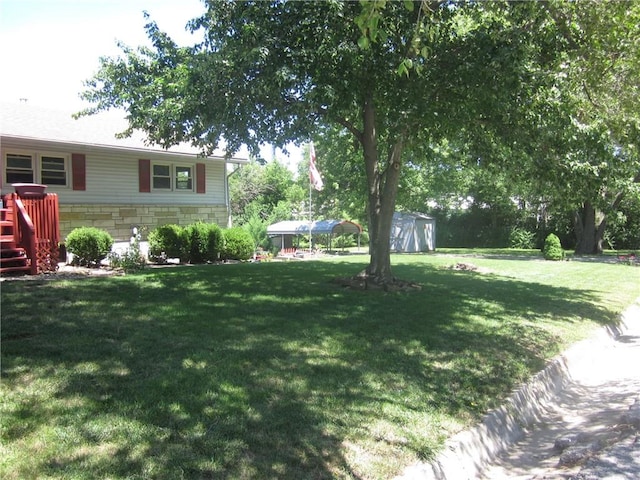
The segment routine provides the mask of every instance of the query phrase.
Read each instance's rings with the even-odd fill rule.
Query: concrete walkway
[[[640,303],[636,303],[624,312],[620,329],[615,331],[602,329],[592,337],[573,346],[529,383],[516,392],[505,406],[489,414],[481,425],[455,436],[433,463],[410,466],[399,479],[405,480],[520,479],[570,479],[575,480],[616,479],[640,479]]]

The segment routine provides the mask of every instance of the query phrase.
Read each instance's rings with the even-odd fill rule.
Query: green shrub
[[[222,250],[222,258],[225,260],[246,260],[252,257],[254,250],[254,243],[251,234],[243,228],[239,227],[230,228],[223,231],[224,237],[224,246]]]
[[[271,240],[267,233],[267,229],[268,223],[260,217],[259,213],[253,213],[242,226],[251,236],[256,246],[265,250],[269,250],[271,246]]]
[[[190,263],[204,263],[206,255],[207,233],[208,231],[207,224],[200,221],[185,227],[185,238],[186,242],[185,247],[186,260]]]
[[[150,260],[162,262],[169,258],[179,258],[183,256],[186,242],[184,229],[178,225],[172,224],[168,224],[157,227],[148,234],[149,252]]]
[[[522,228],[518,227],[514,227],[511,231],[509,235],[509,242],[510,248],[525,249],[533,249],[535,246],[536,235],[534,233]]]
[[[332,246],[337,249],[340,248],[347,248],[352,247],[357,245],[356,235],[352,234],[343,234],[337,236],[334,240]]]
[[[219,260],[222,250],[224,247],[224,236],[221,228],[216,224],[210,223],[212,224],[207,224],[206,241],[206,250],[205,261],[215,261]]]
[[[543,251],[544,258],[547,260],[560,260],[564,259],[564,251],[562,247],[561,243],[558,237],[554,234],[549,234],[545,240]]]
[[[216,261],[219,259],[221,251],[224,245],[224,239],[222,231],[217,224],[209,223],[205,223],[200,221],[185,227],[186,248],[186,260],[190,263],[203,263]]]
[[[113,239],[108,232],[94,227],[79,227],[70,232],[65,241],[67,250],[73,254],[72,264],[84,266],[99,266],[101,261],[106,258],[111,250],[113,243]]]

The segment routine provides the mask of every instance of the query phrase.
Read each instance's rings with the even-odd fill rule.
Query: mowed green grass
[[[1,436],[0,466],[2,479],[356,479],[389,479],[414,461],[432,458],[450,435],[474,423],[568,344],[587,335],[594,327],[616,321],[618,313],[640,296],[640,268],[615,264],[421,255],[393,256],[394,275],[423,284],[418,292],[353,291],[334,284],[331,279],[353,275],[366,266],[367,256],[344,257],[340,260],[163,268],[121,277],[5,282],[1,284],[2,332]],[[459,272],[446,268],[458,262],[474,263],[485,273]]]

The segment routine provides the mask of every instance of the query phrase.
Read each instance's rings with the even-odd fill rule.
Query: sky
[[[187,22],[205,12],[202,0],[0,0],[0,63],[2,70],[0,77],[0,103],[14,103],[26,99],[29,104],[74,112],[90,106],[79,98],[84,81],[92,77],[98,70],[100,56],[117,56],[121,51],[117,46],[118,41],[132,47],[149,44],[144,29],[146,21],[142,12],[147,11],[153,20],[179,44],[193,44],[199,39],[185,30]],[[278,152],[276,156],[293,169],[300,151],[294,148],[290,159]],[[267,160],[272,158],[271,148],[265,148],[263,155]]]
[[[119,40],[132,47],[148,43],[144,29],[145,21],[143,11],[148,11],[152,18],[179,43],[193,43],[196,39],[185,31],[185,24],[205,10],[200,0],[0,0],[0,60],[4,70],[0,78],[0,100],[4,102],[15,102],[25,98],[34,105],[65,109],[75,109],[87,106],[78,96],[83,88],[83,81],[90,78],[98,69],[100,56],[116,56],[121,52],[115,43]]]

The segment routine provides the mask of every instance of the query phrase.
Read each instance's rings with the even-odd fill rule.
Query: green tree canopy
[[[363,160],[371,259],[364,275],[376,284],[394,282],[390,266],[389,235],[402,169],[430,144],[438,144],[446,138],[496,145],[510,145],[535,127],[530,107],[551,87],[567,42],[541,2],[352,2],[335,0],[323,2],[272,1],[206,1],[206,13],[190,23],[190,29],[202,31],[205,41],[189,47],[179,47],[151,21],[146,28],[154,48],[134,50],[126,47],[122,58],[102,58],[100,71],[88,83],[84,97],[95,105],[85,114],[117,106],[127,110],[130,127],[144,130],[152,141],[166,146],[187,140],[210,152],[223,138],[231,151],[246,143],[255,153],[260,143],[268,141],[277,145],[314,138],[321,126],[334,124],[350,134]]]

